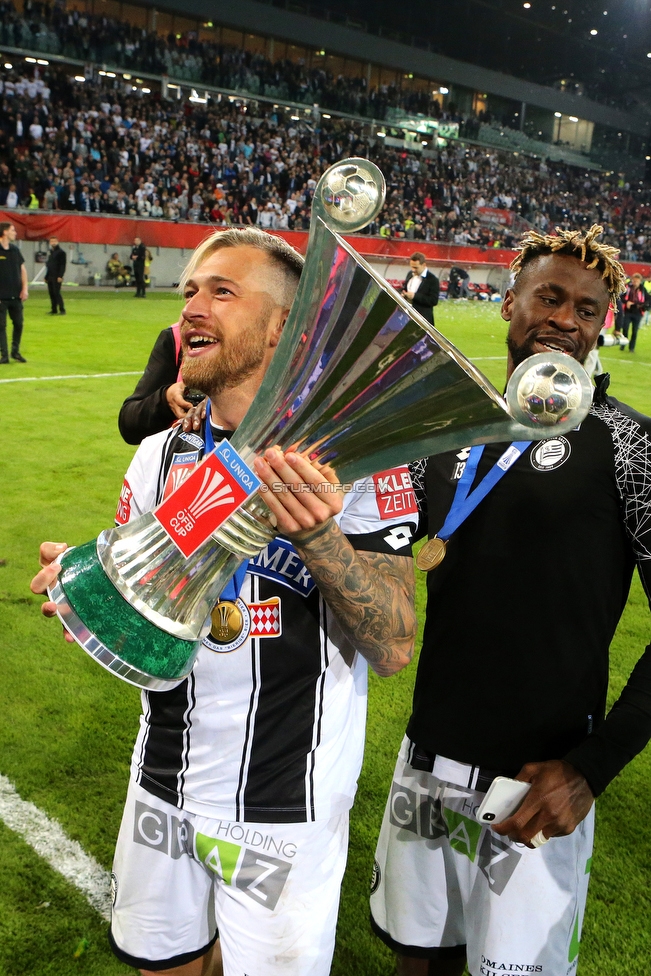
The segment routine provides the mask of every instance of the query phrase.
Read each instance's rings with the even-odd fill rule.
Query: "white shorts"
[[[593,810],[570,836],[554,838],[536,850],[514,843],[477,822],[474,815],[485,793],[464,784],[472,783],[474,767],[436,757],[432,772],[413,768],[408,762],[409,739],[403,741],[377,847],[371,899],[372,928],[391,949],[407,957],[442,959],[467,956],[471,976],[502,976],[506,973],[534,973],[543,976],[568,976],[576,971],[581,930],[587,894],[593,839]]]
[[[189,814],[155,797],[131,781],[118,839],[113,870],[113,910],[110,939],[114,953],[124,962],[136,968],[163,970],[186,964],[206,953],[219,934],[226,976],[328,976],[333,951],[341,881],[345,866],[348,838],[348,814],[313,823],[264,824],[227,822]]]

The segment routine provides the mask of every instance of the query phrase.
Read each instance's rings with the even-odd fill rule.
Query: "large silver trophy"
[[[485,442],[540,439],[575,428],[590,408],[592,387],[583,367],[563,354],[535,355],[514,370],[504,399],[475,366],[372,269],[337,232],[357,232],[377,215],[384,201],[384,180],[378,168],[365,159],[349,159],[333,165],[321,178],[315,192],[308,254],[298,292],[272,363],[250,409],[229,443],[246,463],[274,444],[332,465],[343,484],[431,454]],[[256,556],[276,535],[262,494],[256,492],[187,559],[152,512],[126,525],[101,532],[98,539],[68,551],[62,559],[62,573],[50,593],[62,621],[81,646],[106,668],[130,683],[158,691],[174,687],[190,672],[202,640],[209,633],[212,611],[226,585],[243,561]]]

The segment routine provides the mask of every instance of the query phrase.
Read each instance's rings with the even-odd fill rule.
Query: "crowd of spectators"
[[[95,16],[74,10],[67,11],[55,1],[26,0],[21,14],[15,10],[12,0],[0,0],[0,41],[2,45],[55,54],[95,63],[104,63],[228,89],[329,108],[380,120],[384,120],[390,107],[437,117],[441,111],[439,103],[431,97],[431,91],[404,91],[392,84],[369,88],[366,78],[334,76],[323,68],[309,68],[302,62],[280,59],[273,61],[259,53],[244,51],[235,47],[199,39],[195,30],[179,36],[173,32],[165,36],[153,31],[105,16]]]
[[[388,190],[385,208],[369,232],[376,235],[491,247],[512,245],[525,222],[540,229],[582,226],[597,221],[606,226],[608,240],[621,248],[625,259],[651,261],[651,190],[645,185],[630,186],[617,177],[459,143],[425,153],[387,145],[381,138],[369,139],[362,123],[320,117],[301,122],[262,102],[211,101],[206,104],[162,101],[159,96],[126,91],[125,84],[100,78],[97,84],[75,82],[63,69],[49,68],[41,75],[37,65],[28,77],[0,69],[0,205],[206,222],[218,225],[253,224],[272,229],[305,229],[309,226],[311,197],[321,172],[335,160],[353,154],[371,157],[386,174]]]

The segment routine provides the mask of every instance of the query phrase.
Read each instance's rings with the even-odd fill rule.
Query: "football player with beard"
[[[343,496],[331,469],[273,448],[253,462],[280,535],[250,563],[240,591],[218,605],[192,674],[171,692],[144,692],[141,726],[133,755],[131,780],[114,862],[114,908],[109,940],[118,958],[146,974],[168,970],[177,976],[212,976],[220,971],[219,934],[225,976],[326,976],[330,969],[340,888],[347,850],[348,820],[363,752],[367,662],[381,675],[389,675],[410,661],[415,637],[414,584],[409,538],[416,526],[416,500],[402,516],[385,516],[368,484]],[[214,443],[230,436],[245,416],[277,347],[301,274],[302,260],[282,239],[251,228],[213,234],[194,252],[182,280],[185,303],[182,315],[183,380],[211,398],[209,418],[196,433],[178,425],[144,440],[128,469],[117,517],[122,523],[156,507]],[[45,544],[40,551],[43,569],[31,584],[37,593],[53,582],[62,545]],[[53,615],[54,604],[44,603],[44,614]]]

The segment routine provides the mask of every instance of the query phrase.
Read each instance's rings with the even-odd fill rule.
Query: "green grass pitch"
[[[83,543],[111,524],[122,477],[134,450],[121,441],[115,424],[120,404],[136,383],[135,375],[99,378],[0,383],[0,408],[2,415],[2,519],[0,525],[0,623],[2,638],[0,709],[0,772],[12,780],[21,796],[60,821],[67,833],[109,869],[118,826],[139,710],[139,692],[107,674],[78,648],[62,642],[59,626],[40,617],[40,599],[31,595],[27,584],[37,568],[38,544],[44,539]],[[649,895],[651,764],[648,750],[634,761],[598,802],[598,829],[591,889],[579,967],[583,976],[646,976],[651,970],[650,899]],[[105,925],[78,893],[0,821],[0,976],[125,975],[129,970],[113,958],[106,941]],[[132,294],[67,290],[67,317],[49,317],[46,297],[34,289],[26,307],[23,353],[28,363],[0,367],[0,380],[142,370],[158,330],[177,319],[180,303],[174,294],[149,294],[146,301],[134,301]],[[343,890],[334,973],[338,976],[389,976],[393,971],[392,957],[369,932],[367,896],[374,845],[396,752],[408,718],[414,666],[388,680],[372,676],[366,757],[357,801],[352,814],[350,859]],[[441,303],[436,324],[500,387],[504,376],[505,327],[495,306]],[[612,392],[645,413],[651,413],[651,328],[642,330],[636,355],[608,349],[601,358],[613,377]],[[648,608],[637,578],[613,647],[611,695],[616,696],[648,638]],[[82,938],[89,944],[79,959],[72,958]],[[419,576],[419,607],[423,608],[424,578]],[[607,568],[597,567],[605,589],[608,585]],[[547,611],[542,603],[539,618],[531,624],[539,627]]]

